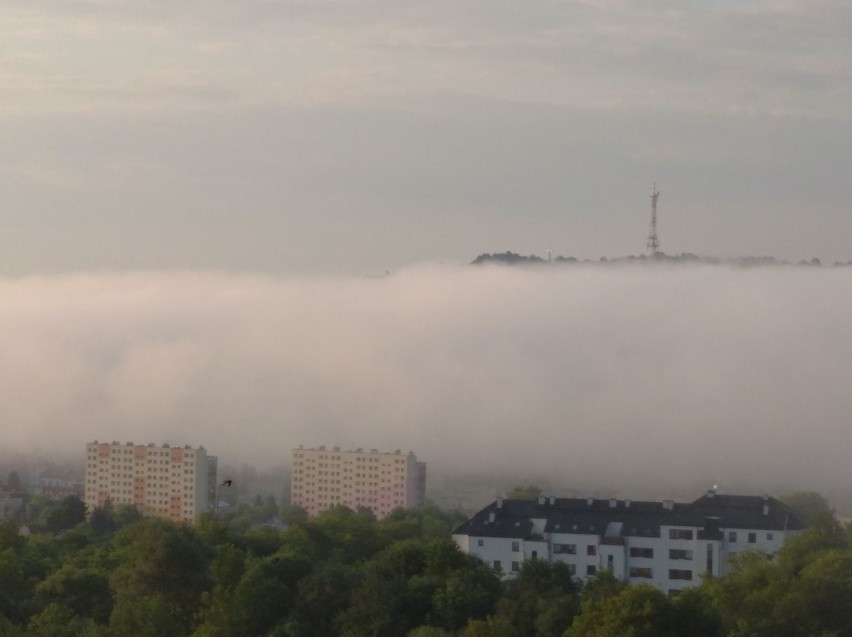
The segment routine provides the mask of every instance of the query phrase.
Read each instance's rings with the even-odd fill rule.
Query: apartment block
[[[377,518],[382,518],[398,507],[410,508],[423,505],[425,501],[426,463],[418,461],[414,453],[403,454],[400,450],[390,453],[379,452],[376,448],[366,452],[361,449],[343,451],[338,447],[327,449],[323,446],[315,449],[298,448],[293,451],[291,490],[291,503],[305,508],[310,515],[315,515],[333,506],[343,505],[353,509],[364,507],[371,509]]]
[[[804,526],[797,513],[779,501],[768,496],[721,495],[712,490],[692,503],[676,503],[671,500],[652,502],[610,499],[540,497],[536,500],[511,500],[499,498],[454,531],[453,538],[464,552],[475,555],[502,572],[506,578],[516,576],[526,560],[535,559],[565,563],[572,574],[583,581],[603,570],[609,570],[619,579],[632,583],[647,583],[670,594],[700,583],[703,576],[719,577],[725,574],[731,557],[742,551],[756,551],[771,555],[778,551],[787,539],[801,531]]]
[[[84,500],[89,512],[110,502],[114,505],[133,505],[144,515],[153,515],[179,522],[195,523],[203,513],[212,511],[216,501],[217,457],[208,455],[203,445],[196,449],[189,446],[180,447],[147,445],[121,444],[117,442],[103,443],[96,441],[87,445],[85,488]]]

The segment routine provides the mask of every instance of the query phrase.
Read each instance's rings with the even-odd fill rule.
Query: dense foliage
[[[336,508],[310,520],[292,508],[277,513],[291,522],[284,532],[250,522],[269,513],[273,503],[264,500],[229,521],[206,519],[194,528],[139,516],[131,509],[100,509],[81,522],[79,505],[69,501],[51,505],[37,502],[30,512],[41,524],[36,533],[23,537],[13,523],[0,524],[0,637],[81,635],[90,637],[139,636],[252,637],[256,636],[425,637],[723,637],[792,637],[852,635],[852,543],[830,513],[815,512],[812,528],[789,542],[775,558],[744,552],[736,557],[731,574],[671,597],[647,586],[627,586],[606,572],[582,587],[563,565],[528,560],[517,577],[505,583],[491,567],[460,552],[449,536],[459,517],[432,507],[398,512],[379,522],[368,512]]]

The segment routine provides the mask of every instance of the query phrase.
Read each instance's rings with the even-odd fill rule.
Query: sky
[[[659,234],[662,251],[717,256],[770,255],[783,259],[849,260],[852,217],[848,211],[852,166],[852,8],[846,0],[694,0],[454,1],[362,0],[204,0],[7,0],[0,5],[0,272],[13,275],[139,269],[222,269],[242,272],[375,275],[427,260],[464,264],[483,252],[547,253],[594,259],[644,252],[653,182],[660,188]]]
[[[852,259],[852,151],[852,5],[845,0],[596,0],[509,2],[502,0],[242,0],[6,0],[0,4],[0,431],[5,445],[39,453],[81,449],[91,439],[203,445],[226,462],[285,463],[297,444],[413,450],[434,468],[491,472],[532,466],[572,484],[742,484],[837,489],[848,467],[852,307],[848,268],[612,267],[586,265],[544,269],[465,267],[479,253],[507,251],[597,259],[645,252],[652,185],[659,187],[659,242],[664,253],[724,257],[769,255],[794,262],[819,257],[824,264]]]

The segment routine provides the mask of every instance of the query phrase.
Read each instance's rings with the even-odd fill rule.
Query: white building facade
[[[133,505],[144,515],[152,515],[167,518],[177,522],[195,523],[203,513],[210,512],[215,502],[217,458],[209,456],[203,446],[198,448],[148,445],[121,444],[117,442],[101,443],[96,441],[87,445],[86,471],[84,500],[90,513],[97,507],[103,507],[108,501],[115,505]]]
[[[534,559],[565,563],[574,576],[585,580],[608,568],[619,579],[632,583],[647,583],[671,594],[698,584],[705,575],[717,577],[724,575],[730,557],[743,550],[752,550],[773,554],[793,535],[801,531],[803,524],[794,511],[776,499],[766,496],[745,496],[723,495],[711,491],[692,503],[658,502],[540,497],[535,501],[499,499],[478,513],[454,532],[453,538],[464,552],[475,555],[510,577],[517,573],[525,560]]]
[[[426,463],[419,461],[413,452],[405,454],[398,450],[392,453],[382,453],[375,449],[365,453],[362,449],[342,451],[339,447],[327,449],[323,446],[315,449],[298,448],[293,451],[291,486],[291,504],[303,507],[312,516],[334,506],[343,505],[355,510],[361,507],[370,508],[378,519],[384,517],[397,508],[411,508],[425,504]]]

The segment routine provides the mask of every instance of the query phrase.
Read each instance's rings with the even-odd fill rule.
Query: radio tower
[[[659,247],[659,243],[657,235],[657,204],[660,193],[657,191],[655,182],[654,181],[651,199],[651,206],[652,210],[649,235],[647,242],[647,247],[651,257],[655,257],[660,254]]]

